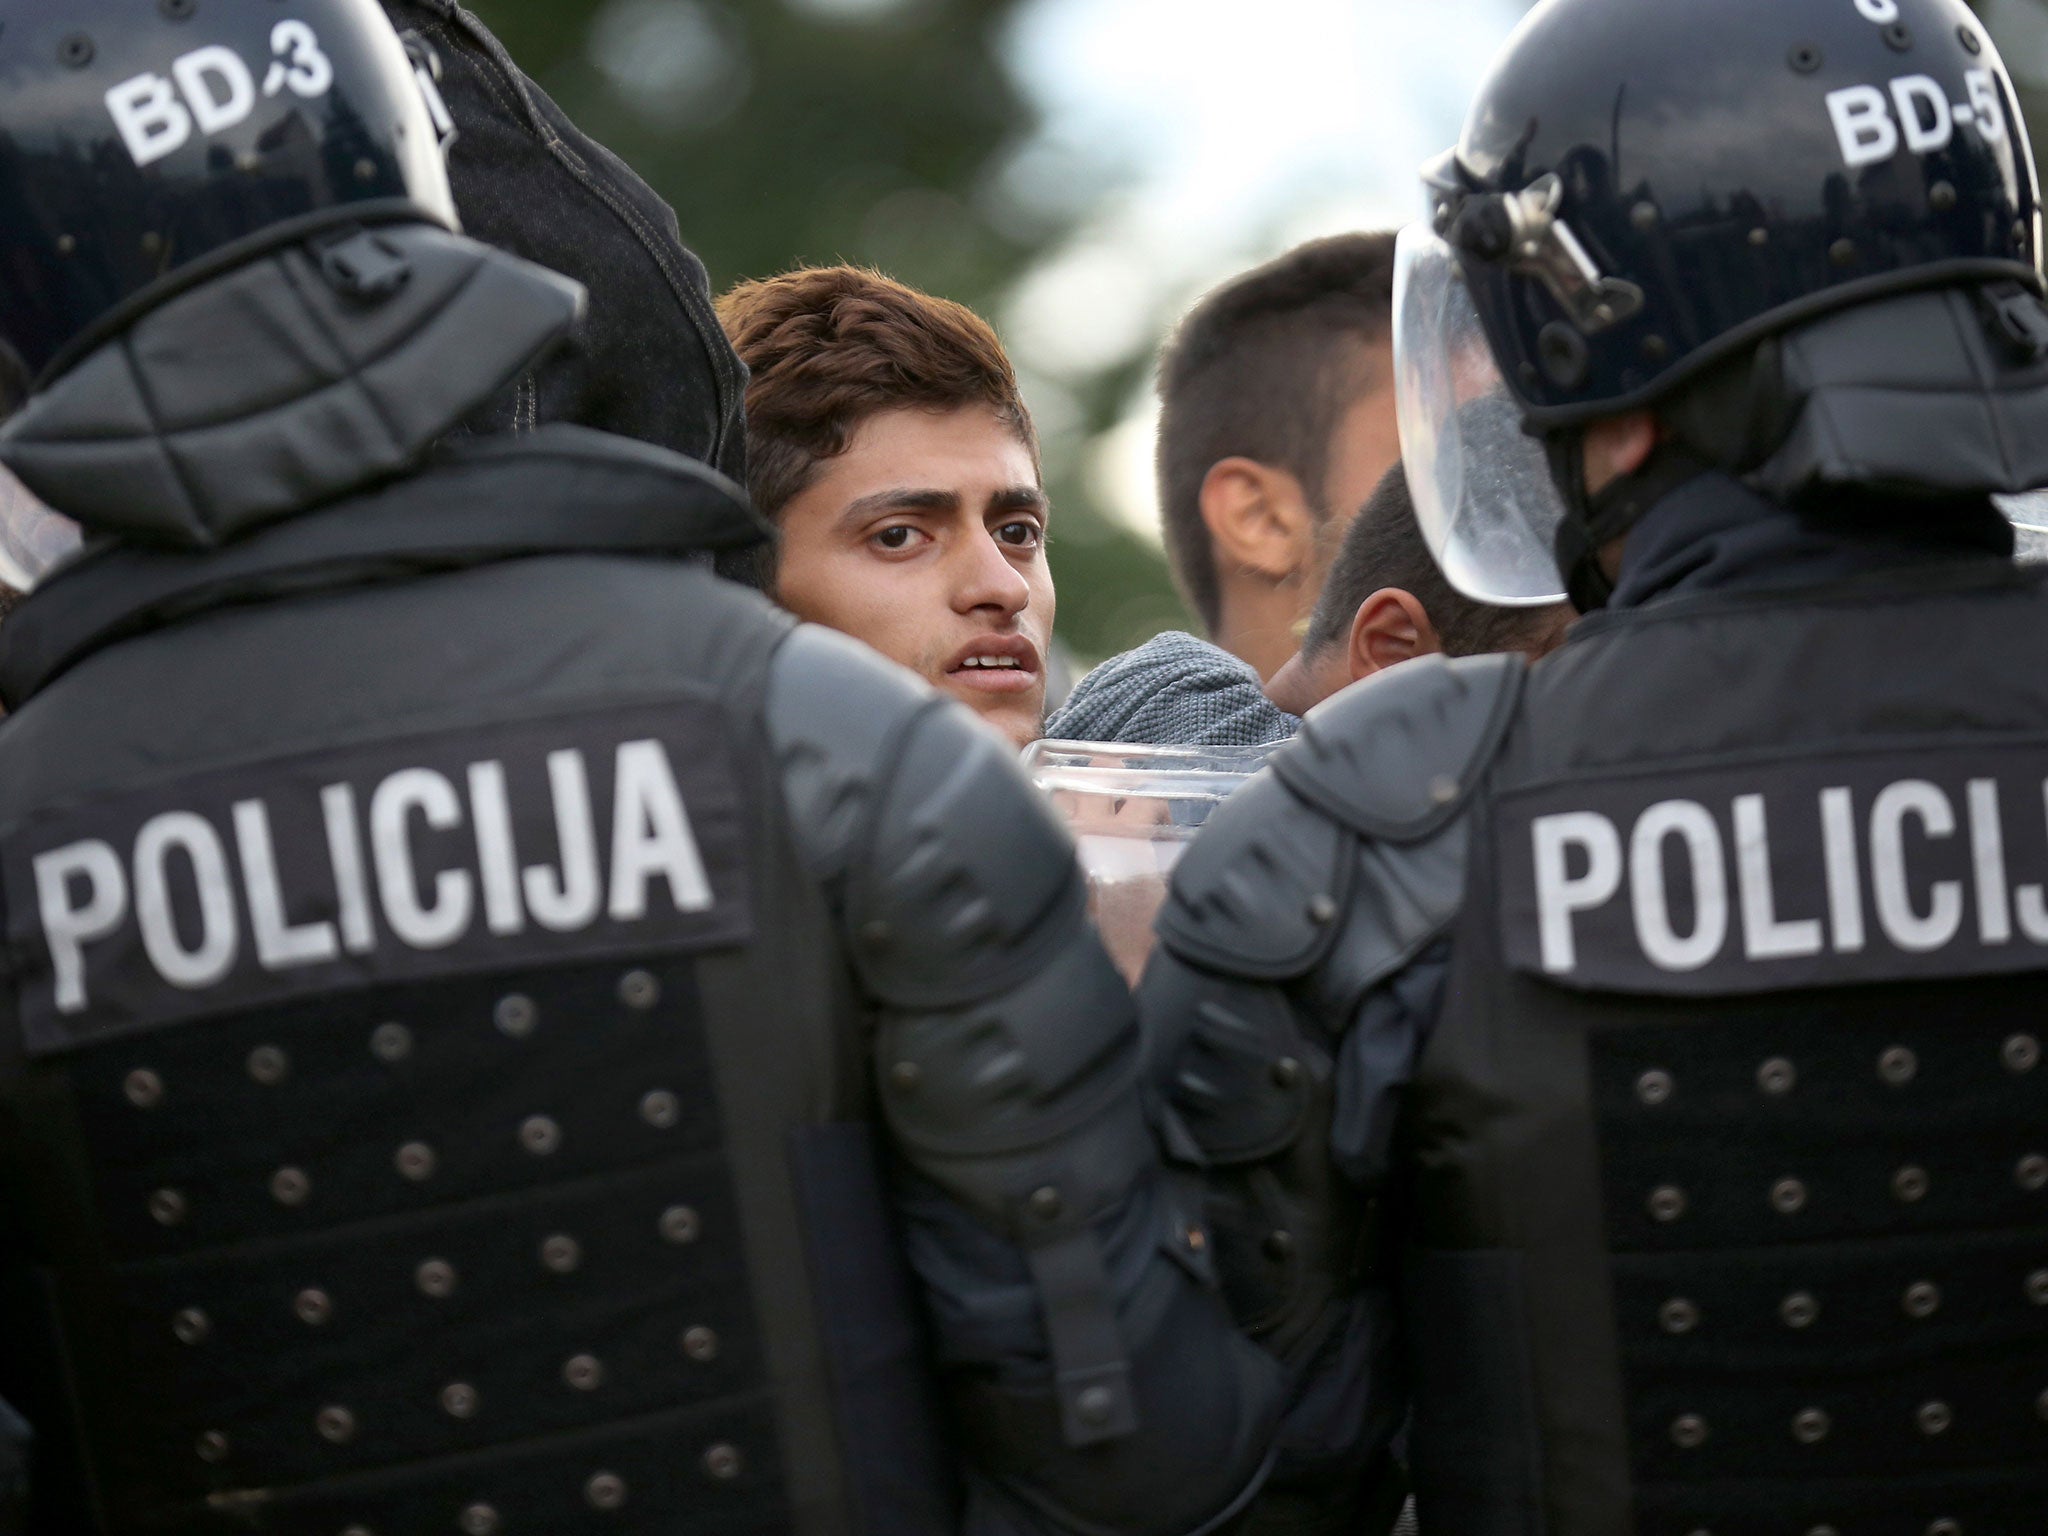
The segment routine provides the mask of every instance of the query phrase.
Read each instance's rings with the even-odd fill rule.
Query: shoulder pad
[[[857,962],[875,995],[892,1004],[925,1007],[963,1006],[1043,967],[1047,946],[1072,945],[1083,925],[1086,893],[1071,837],[1049,801],[1023,773],[1014,750],[961,705],[942,703],[897,735],[869,833],[847,881],[847,915],[860,939]]]
[[[1248,978],[1284,979],[1302,975],[1318,962],[1337,930],[1355,860],[1346,856],[1354,839],[1345,827],[1299,798],[1269,773],[1261,772],[1219,808],[1180,861],[1156,927],[1161,942],[1178,957],[1195,965]]]
[[[793,629],[777,650],[770,671],[764,707],[764,722],[802,854],[815,873],[828,878],[843,873],[857,856],[900,743],[912,720],[938,702],[917,679],[840,633],[810,624]]]
[[[1520,654],[1496,654],[1455,659],[1436,656],[1408,661],[1340,693],[1308,714],[1301,736],[1271,760],[1276,777],[1303,800],[1357,833],[1384,842],[1410,842],[1429,837],[1457,815],[1499,748],[1520,698],[1528,667]]]

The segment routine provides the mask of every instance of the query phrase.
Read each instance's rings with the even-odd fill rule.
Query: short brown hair
[[[907,408],[941,411],[985,405],[1038,457],[1038,441],[1009,359],[990,324],[961,304],[924,294],[870,269],[842,265],[799,269],[770,279],[742,282],[717,301],[719,320],[751,374],[746,396],[749,492],[758,509],[772,520],[812,482],[820,464],[846,451],[862,421],[882,411]],[[773,580],[773,552],[746,569],[730,568],[729,573],[766,589]]]
[[[1389,233],[1344,235],[1310,242],[1209,292],[1187,315],[1162,351],[1158,376],[1162,407],[1157,468],[1166,548],[1183,595],[1212,634],[1220,621],[1221,595],[1214,548],[1200,505],[1202,487],[1213,464],[1238,455],[1294,474],[1315,503],[1322,498],[1329,448],[1340,420],[1371,384],[1359,347],[1391,334],[1395,236]],[[1353,510],[1322,508],[1324,515]]]
[[[1482,603],[1463,595],[1446,579],[1423,537],[1404,467],[1398,462],[1385,475],[1347,530],[1305,632],[1300,654],[1312,659],[1348,638],[1356,611],[1372,593],[1388,587],[1407,591],[1421,604],[1446,655],[1455,657],[1544,648],[1554,642],[1560,619],[1559,605],[1505,607]]]

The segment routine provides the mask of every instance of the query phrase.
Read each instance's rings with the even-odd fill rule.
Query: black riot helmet
[[[1577,427],[1594,418],[1670,400],[1776,337],[1810,334],[1844,312],[1902,302],[1894,335],[1945,329],[1935,311],[1966,292],[1983,334],[1957,346],[2022,369],[2048,355],[2048,308],[2042,307],[2041,218],[2035,169],[2009,75],[1963,0],[1542,0],[1504,47],[1476,101],[1457,149],[1425,171],[1433,217],[1404,235],[1399,322],[1405,448],[1427,531],[1451,578],[1476,597],[1512,602],[1547,601],[1603,536],[1571,484]],[[1934,465],[1928,477],[1940,493],[2012,490],[2048,465]],[[1795,421],[1799,368],[1772,354],[1773,398],[1733,392],[1736,412]],[[1891,387],[1901,369],[1932,387],[1927,360],[1874,359],[1864,344],[1865,385]],[[1847,469],[1803,462],[1765,486],[1782,493]],[[1755,470],[1756,444],[1704,450],[1721,468]],[[1503,510],[1548,495],[1549,510]]]
[[[269,249],[337,225],[422,221],[457,227],[443,156],[445,120],[425,65],[415,63],[374,0],[0,0],[0,359],[15,376],[11,393],[60,371],[131,319],[179,290]]]

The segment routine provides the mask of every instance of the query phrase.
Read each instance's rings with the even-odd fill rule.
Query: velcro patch
[[[28,1050],[46,1054],[96,1037],[333,990],[564,960],[737,945],[752,935],[740,790],[721,714],[705,699],[678,700],[425,735],[251,764],[36,816],[0,835],[14,984]]]
[[[1503,795],[1495,819],[1503,950],[1514,968],[1581,989],[1693,996],[2048,969],[2048,742],[2007,742],[1918,751],[1892,751],[1567,781]]]

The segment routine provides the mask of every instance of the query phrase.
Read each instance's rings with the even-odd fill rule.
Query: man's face
[[[1030,451],[991,409],[975,407],[942,413],[908,409],[879,413],[860,424],[847,451],[823,464],[819,478],[786,505],[779,519],[782,537],[776,596],[796,616],[848,633],[967,704],[1021,748],[1042,734],[1046,656],[1056,597],[1044,550],[1048,507]]]

